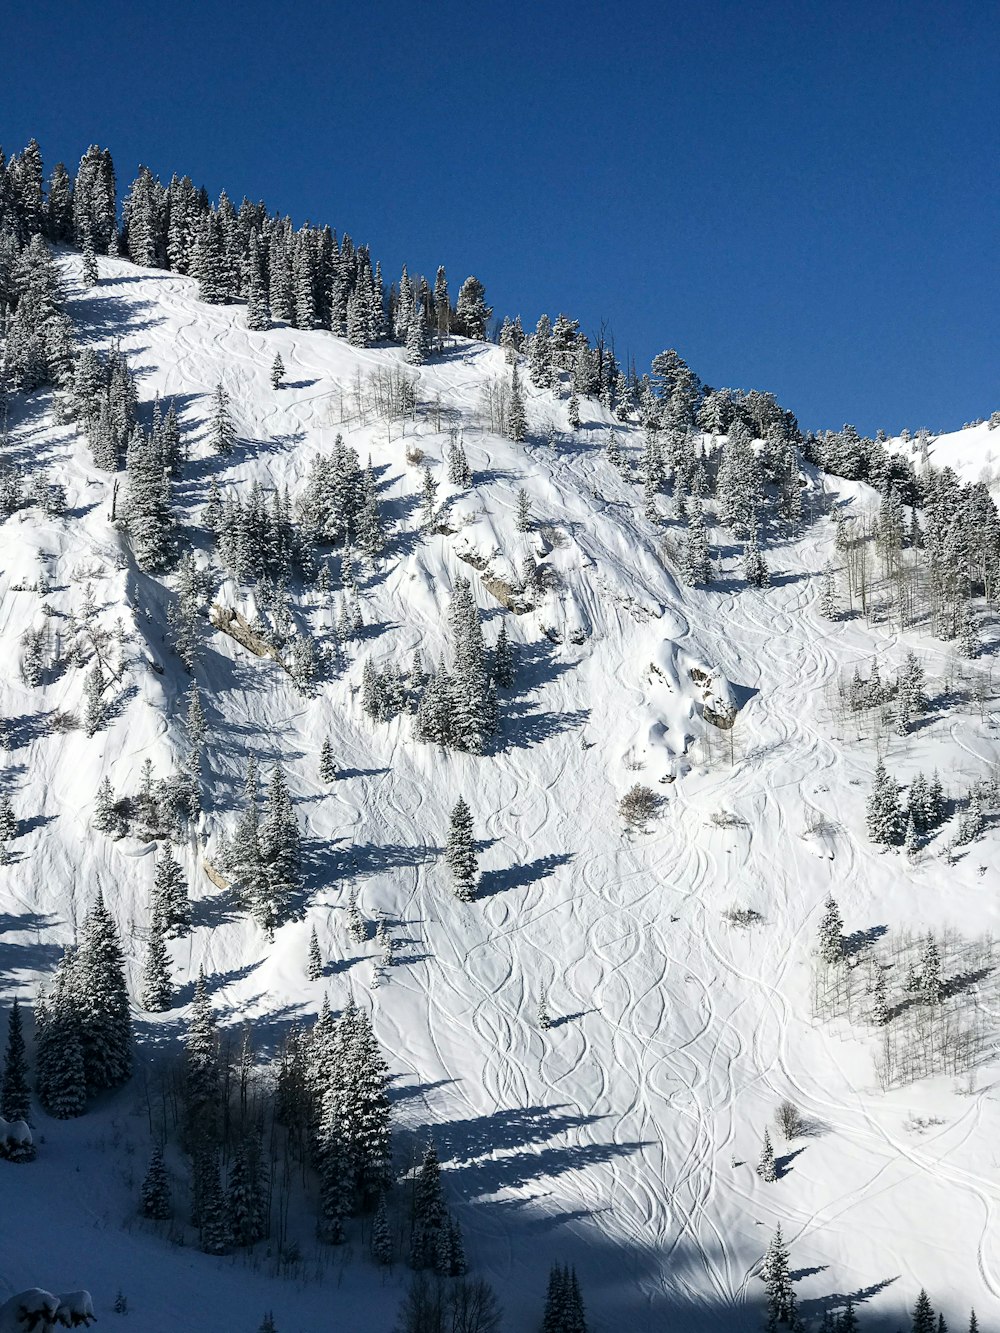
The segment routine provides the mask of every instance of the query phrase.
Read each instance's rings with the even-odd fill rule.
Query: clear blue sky
[[[533,324],[541,311],[566,311],[592,331],[606,318],[623,353],[645,366],[656,350],[673,345],[709,384],[769,388],[808,426],[952,428],[1000,407],[1000,12],[986,0],[801,3],[519,3],[263,3],[259,0],[177,0],[165,6],[35,0],[4,15],[0,142],[8,152],[37,136],[48,167],[60,156],[74,169],[88,142],[110,146],[123,185],[142,161],[165,179],[176,169],[216,194],[221,187],[368,241],[392,278],[403,262],[429,274],[443,261],[453,285],[475,271],[496,308]]]

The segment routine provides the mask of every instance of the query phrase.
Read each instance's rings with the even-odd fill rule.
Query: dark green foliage
[[[164,1162],[162,1148],[157,1145],[152,1152],[148,1169],[141,1187],[141,1209],[143,1216],[155,1220],[168,1220],[172,1215],[170,1186]]]
[[[30,1096],[27,1075],[28,1069],[23,1031],[23,1024],[19,1001],[15,995],[8,1016],[8,1028],[2,1079],[0,1086],[0,1117],[9,1121],[28,1120],[30,1111]]]

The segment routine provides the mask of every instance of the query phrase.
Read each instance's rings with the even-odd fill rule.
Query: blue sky
[[[606,319],[619,351],[645,367],[656,350],[674,345],[709,384],[771,389],[808,426],[953,428],[1000,407],[1000,9],[986,3],[704,3],[672,4],[452,3],[290,4],[182,0],[154,9],[118,0],[97,4],[38,1],[6,13],[0,143],[9,153],[35,134],[49,166],[60,156],[73,168],[90,141],[111,147],[122,185],[142,161],[165,179],[176,169],[216,192],[262,199],[299,221],[327,222],[370,244],[391,277],[403,262],[429,274],[443,261],[454,288],[468,272],[477,272],[499,314],[569,313],[591,331]]]

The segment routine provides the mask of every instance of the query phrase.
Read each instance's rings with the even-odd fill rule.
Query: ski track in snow
[[[453,507],[466,521],[457,537],[422,538],[362,591],[366,622],[387,627],[349,651],[350,668],[312,700],[300,699],[274,664],[255,661],[216,632],[199,674],[213,718],[206,825],[210,850],[237,796],[245,753],[284,757],[305,835],[319,852],[332,847],[346,875],[314,884],[305,921],[286,924],[270,945],[242,918],[200,927],[173,948],[180,983],[205,967],[223,1021],[312,1019],[326,989],[337,1008],[352,991],[372,1012],[400,1088],[400,1131],[436,1137],[475,1268],[496,1283],[515,1327],[536,1322],[550,1261],[576,1262],[595,1329],[654,1329],[723,1308],[738,1328],[756,1326],[759,1258],[780,1221],[797,1269],[829,1265],[798,1283],[800,1301],[896,1279],[872,1306],[898,1315],[923,1283],[951,1318],[1000,1297],[996,1166],[983,1150],[1000,1128],[988,1068],[974,1097],[958,1098],[943,1079],[886,1095],[876,1091],[869,1034],[811,1019],[809,960],[821,903],[832,890],[850,929],[960,923],[969,933],[995,925],[995,872],[980,880],[966,863],[948,872],[948,902],[932,859],[910,872],[902,859],[879,856],[863,837],[863,798],[875,760],[870,747],[838,742],[825,700],[839,673],[876,653],[892,663],[912,641],[890,629],[820,619],[815,579],[833,544],[822,519],[768,553],[782,580],[768,591],[683,591],[673,577],[635,488],[621,480],[600,451],[610,419],[592,403],[574,448],[516,447],[485,432],[478,418],[481,385],[504,371],[499,349],[461,344],[418,371],[419,393],[456,415],[473,468],[487,477]],[[152,850],[111,843],[89,831],[92,792],[106,772],[119,790],[134,790],[145,755],[164,773],[178,750],[177,700],[186,683],[165,643],[164,596],[155,583],[115,563],[127,545],[108,524],[109,480],[90,467],[85,442],[28,414],[15,439],[43,430],[64,464],[71,505],[91,506],[78,521],[5,524],[7,584],[54,553],[58,609],[79,605],[75,567],[101,562],[97,590],[165,675],[145,674],[124,715],[96,739],[37,737],[6,761],[18,813],[43,812],[52,822],[18,841],[24,860],[1,874],[0,907],[14,920],[0,940],[0,978],[27,995],[53,961],[7,964],[8,951],[66,944],[99,876],[124,929],[145,924]],[[71,307],[85,325],[109,298],[128,313],[121,344],[140,371],[141,402],[176,396],[196,466],[175,492],[189,524],[208,494],[207,429],[215,383],[226,382],[243,446],[213,468],[223,489],[255,477],[298,493],[314,453],[330,448],[337,431],[379,467],[388,501],[416,496],[420,474],[406,464],[399,426],[338,419],[358,375],[399,362],[397,351],[353,349],[323,333],[245,331],[240,307],[203,307],[190,281],[102,259],[103,283]],[[436,664],[446,655],[443,610],[455,575],[469,574],[493,638],[499,609],[455,550],[500,548],[514,566],[539,538],[514,532],[516,491],[525,485],[537,517],[563,534],[546,558],[563,585],[535,615],[507,618],[510,635],[533,654],[498,753],[479,760],[416,746],[407,719],[373,727],[353,694],[366,654],[405,662],[417,646]],[[67,1284],[118,1284],[116,1264],[159,1313],[146,1328],[202,1327],[171,1275],[192,1266],[218,1286],[218,1301],[245,1303],[247,1327],[272,1305],[282,1332],[315,1324],[329,1297],[324,1284],[284,1284],[120,1227],[135,1205],[118,1182],[88,1189],[89,1158],[65,1208],[85,1237],[100,1225],[105,1249],[86,1272],[68,1224],[48,1248]],[[685,738],[702,732],[693,684],[652,688],[648,667],[667,638],[750,693],[737,721],[736,761],[694,762]],[[18,681],[14,643],[35,609],[30,594],[6,592],[0,605],[7,715],[79,705],[79,672],[32,692]],[[482,848],[483,896],[471,906],[454,901],[438,854],[458,792],[470,800]],[[824,1126],[772,1186],[754,1174],[762,1132],[785,1096]],[[343,924],[354,855],[362,911],[386,911],[407,943],[380,988],[369,990],[375,947],[347,942]],[[935,761],[980,773],[997,754],[990,730],[954,714],[933,727]],[[26,1191],[18,1240],[0,1261],[0,1279],[16,1286],[56,1280],[35,1270],[47,1214]],[[624,789],[669,770],[662,813],[643,833],[624,835],[615,807]],[[374,1295],[365,1264],[332,1259],[340,1299],[380,1301],[388,1328],[404,1280],[397,1270]],[[836,823],[831,859],[815,857],[799,835],[810,811]],[[47,1139],[79,1144],[98,1134],[111,1111],[95,1111],[69,1129],[46,1121]],[[347,776],[328,794],[315,777],[319,742],[328,733]],[[448,440],[426,419],[406,426],[437,472]],[[890,767],[931,767],[925,733],[890,748]],[[303,962],[311,923],[336,974],[310,983]],[[528,385],[528,418],[540,428],[566,410]],[[904,1113],[920,1105],[943,1121],[917,1142],[902,1128]],[[732,905],[754,905],[765,922],[744,933],[722,919]],[[188,849],[193,894],[209,917],[215,892]],[[289,386],[274,393],[267,375],[279,350]],[[535,1011],[545,991],[556,1025],[541,1033]],[[715,828],[711,813],[736,811],[746,826]],[[650,720],[663,722],[672,754],[651,741]],[[637,460],[640,432],[614,426]],[[921,641],[928,662],[943,661],[942,645]],[[16,1179],[44,1178],[42,1160]],[[864,487],[839,486],[864,504]]]

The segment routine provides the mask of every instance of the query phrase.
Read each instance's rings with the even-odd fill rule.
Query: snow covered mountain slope
[[[575,1263],[594,1328],[757,1327],[760,1257],[778,1223],[790,1245],[801,1309],[812,1316],[846,1294],[894,1325],[924,1285],[953,1322],[975,1305],[987,1322],[1000,1294],[995,1058],[969,1079],[944,1075],[883,1092],[876,1074],[877,1034],[868,1024],[813,1017],[813,954],[823,901],[832,890],[857,945],[887,929],[997,931],[995,831],[948,863],[942,835],[914,860],[871,846],[863,819],[877,751],[837,710],[837,680],[878,657],[884,675],[915,648],[940,699],[912,735],[877,737],[886,764],[901,781],[936,766],[955,787],[985,775],[998,751],[990,707],[964,707],[950,649],[856,619],[822,619],[817,575],[834,551],[830,503],[871,504],[865,488],[810,473],[802,533],[768,549],[772,587],[747,589],[727,533],[717,532],[722,575],[704,592],[681,586],[666,548],[676,525],[643,518],[641,487],[623,479],[603,453],[612,423],[636,465],[642,438],[586,400],[576,433],[553,395],[527,388],[528,442],[519,446],[482,428],[483,386],[508,374],[500,349],[459,340],[416,372],[420,412],[391,426],[356,400],[366,375],[402,363],[399,349],[358,350],[324,332],[246,331],[241,307],[200,305],[192,280],[102,257],[100,287],[84,293],[75,256],[63,257],[79,337],[105,349],[118,341],[138,375],[144,420],[156,395],[176,402],[191,456],[174,494],[187,537],[206,550],[200,517],[213,476],[223,490],[255,480],[296,493],[339,431],[377,471],[383,508],[394,529],[378,572],[360,578],[366,630],[342,674],[305,699],[280,668],[212,630],[197,673],[211,727],[201,845],[180,849],[196,901],[194,931],[173,949],[184,1001],[201,966],[223,1024],[252,1022],[258,1047],[272,1054],[293,1019],[312,1020],[324,995],[368,1006],[393,1070],[399,1168],[433,1130],[473,1268],[499,1290],[511,1330],[537,1324],[551,1262]],[[169,581],[141,574],[110,517],[111,479],[93,468],[85,439],[53,419],[47,393],[12,402],[11,451],[27,470],[48,467],[68,486],[67,517],[25,509],[0,528],[0,709],[9,722],[3,784],[26,826],[0,879],[0,986],[30,1003],[100,884],[123,931],[136,983],[147,925],[154,846],[94,832],[94,796],[101,778],[134,793],[144,759],[162,776],[182,760],[181,698],[189,682],[169,644]],[[38,1117],[43,1140],[36,1163],[3,1171],[2,1289],[90,1287],[102,1312],[120,1286],[147,1331],[252,1329],[270,1307],[281,1333],[332,1326],[390,1329],[408,1271],[379,1274],[359,1236],[337,1251],[314,1241],[311,1216],[291,1227],[305,1258],[277,1279],[270,1259],[216,1259],[177,1245],[135,1216],[150,1136],[143,1077],[184,1030],[182,1006],[161,1017],[140,1014],[140,1069],[131,1085],[73,1122]],[[503,616],[517,651],[517,685],[503,701],[497,750],[482,759],[416,743],[408,716],[379,725],[362,713],[359,691],[363,663],[445,659],[448,600],[457,575],[470,576],[491,643]],[[309,861],[306,913],[267,939],[207,877],[202,862],[235,817],[247,754],[285,764]],[[120,714],[98,735],[45,730],[38,715],[82,708],[83,671],[31,689],[18,676],[19,639],[26,628],[78,612],[89,583],[107,626],[122,617],[131,669]],[[419,449],[448,497],[443,459],[450,426],[463,432],[474,485],[454,494],[443,533],[418,531],[421,470],[406,459]],[[480,895],[472,905],[456,901],[440,854],[456,797],[468,800],[482,846]],[[353,946],[343,924],[351,886],[366,914],[387,913],[400,946],[397,964],[373,990],[376,945]],[[813,1132],[787,1145],[782,1178],[766,1184],[755,1172],[763,1132],[783,1098],[795,1101]],[[553,572],[537,610],[506,614],[485,580],[513,582],[527,553]],[[220,380],[229,390],[241,444],[227,460],[207,448],[211,396]],[[662,795],[661,811],[639,832],[624,829],[617,802],[636,781]],[[338,601],[311,592],[296,611],[322,636]],[[329,735],[343,777],[330,788],[317,777],[319,745]],[[319,981],[305,977],[311,927],[329,964]],[[705,708],[739,708],[731,732],[707,722]],[[253,613],[239,589],[222,582],[214,600]],[[529,494],[534,530],[517,531],[517,492]],[[289,382],[273,390],[268,370],[280,351]],[[544,995],[554,1023],[541,1032],[535,1015]],[[727,912],[758,912],[745,928]]]

